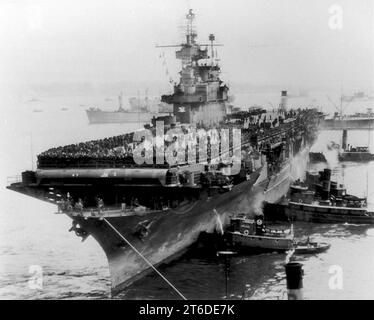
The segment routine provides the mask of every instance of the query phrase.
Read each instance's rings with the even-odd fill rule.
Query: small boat
[[[320,152],[310,152],[309,155],[309,159],[311,163],[323,162],[327,162],[327,160],[324,152],[318,151]],[[326,146],[326,151],[329,152],[339,152],[341,146],[333,141],[330,141]]]
[[[319,174],[311,172],[306,173],[306,183],[295,182],[290,189],[290,194],[284,208],[286,217],[294,221],[300,221],[324,223],[346,223],[369,224],[374,224],[374,212],[369,211],[367,205],[367,198],[360,198],[356,196],[347,194],[344,185],[338,183],[330,180],[331,174],[331,169],[324,169],[324,171],[320,171]],[[308,191],[304,191],[296,186],[301,185],[308,185]]]
[[[314,242],[307,241],[303,242],[296,242],[295,245],[294,250],[294,254],[315,254],[327,251],[330,247],[331,246],[329,243],[319,242]]]
[[[321,152],[310,152],[309,154],[309,158],[310,162],[314,163],[319,162],[327,162],[327,161],[323,153]]]
[[[65,107],[64,107],[60,109],[62,110],[60,111],[67,111],[69,109]]]
[[[339,153],[338,157],[340,162],[341,161],[364,162],[368,162],[374,160],[374,155],[370,152],[368,147],[354,147],[350,146],[350,148],[346,149]]]
[[[294,237],[292,229],[272,229],[265,226],[263,214],[259,214],[252,218],[248,218],[243,214],[230,218],[230,225],[227,230],[228,237],[234,249],[240,252],[247,251],[288,251],[294,247]]]
[[[296,180],[298,181],[294,181],[296,182],[290,186],[291,191],[296,192],[303,192],[308,191],[308,186],[304,184],[299,180]]]
[[[33,112],[35,113],[39,113],[44,111],[40,109],[39,109],[34,109]]]
[[[354,147],[351,145],[347,144],[347,140],[348,130],[343,130],[342,145],[342,149],[340,150],[338,155],[339,161],[343,161],[364,162],[368,162],[374,160],[374,154],[369,151],[369,147],[367,146],[362,146]],[[370,138],[371,130],[369,130],[369,140],[370,142]]]

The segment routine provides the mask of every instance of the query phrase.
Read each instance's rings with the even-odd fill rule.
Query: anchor
[[[135,230],[133,233],[133,235],[137,237],[143,242],[146,237],[148,236],[150,227],[153,222],[154,221],[145,220],[140,222],[139,222],[135,228]]]
[[[72,222],[72,226],[69,230],[69,232],[74,231],[77,236],[82,238],[82,243],[89,235],[89,234],[86,230],[79,226],[80,227],[76,226],[79,225],[78,222],[74,221]]]

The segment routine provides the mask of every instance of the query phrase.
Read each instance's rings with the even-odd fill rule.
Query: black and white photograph
[[[136,313],[142,318],[160,315],[166,318],[187,315],[237,315],[233,302],[247,300],[374,300],[374,2],[370,0],[16,0],[0,0],[0,300],[104,300],[143,301]],[[183,309],[154,306],[159,301],[187,300]],[[188,305],[188,300],[199,300],[201,304]]]

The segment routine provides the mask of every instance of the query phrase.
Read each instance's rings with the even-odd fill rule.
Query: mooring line
[[[120,236],[136,253],[153,269],[169,286],[184,300],[188,300],[186,298],[173,284],[155,268],[152,263],[147,260],[128,240],[105,218],[102,219]]]

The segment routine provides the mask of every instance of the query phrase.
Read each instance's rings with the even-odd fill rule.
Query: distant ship
[[[153,117],[163,116],[167,116],[172,110],[161,105],[159,108],[155,108],[153,101],[150,103],[147,97],[143,100],[136,98],[130,98],[129,101],[131,108],[130,110],[124,109],[122,106],[122,93],[118,96],[119,102],[119,108],[114,111],[104,111],[98,108],[90,108],[86,111],[89,121],[89,123],[93,124],[112,123],[146,123],[150,122]]]
[[[374,160],[374,154],[371,153],[368,147],[356,147],[350,146],[349,148],[344,150],[338,155],[339,161],[343,161],[362,162],[366,162]]]
[[[288,94],[288,97],[292,99],[293,98],[305,98],[309,97],[309,92],[307,90],[303,89],[299,89],[298,93],[292,94]]]
[[[352,115],[345,115],[341,112],[336,112],[332,118],[325,118],[321,123],[321,129],[330,130],[342,130],[346,129],[351,130],[355,130],[370,129],[374,127],[374,114],[371,108],[367,108],[367,113],[356,113]]]
[[[361,92],[356,92],[351,96],[343,95],[342,97],[343,101],[363,100],[365,101],[372,100],[374,99],[374,97],[369,96],[369,95],[364,92],[360,91]]]
[[[348,134],[348,130],[344,129],[342,136],[342,144],[341,146],[332,141],[327,146],[328,150],[337,152],[338,158],[341,162],[347,161],[354,162],[366,162],[374,160],[374,154],[370,152],[369,147],[367,146],[353,146],[347,143]],[[309,158],[312,163],[323,162],[328,162],[323,152],[309,152]],[[369,132],[369,139],[370,137],[370,130]]]
[[[347,143],[347,138],[348,132],[347,130],[343,130],[342,144],[342,148],[338,155],[339,161],[365,162],[374,160],[374,154],[371,153],[368,146],[355,146],[355,147],[348,144]],[[370,131],[369,133],[369,139],[370,137]]]
[[[33,97],[35,98],[30,98],[30,99],[26,101],[28,102],[38,102],[39,100],[40,99]]]
[[[130,106],[133,111],[139,110],[145,113],[152,112],[157,113],[155,112],[166,113],[172,113],[173,111],[172,107],[168,104],[161,102],[160,98],[158,97],[153,98],[155,99],[150,99],[146,96],[145,98],[134,97],[130,97],[128,101],[129,101]]]

